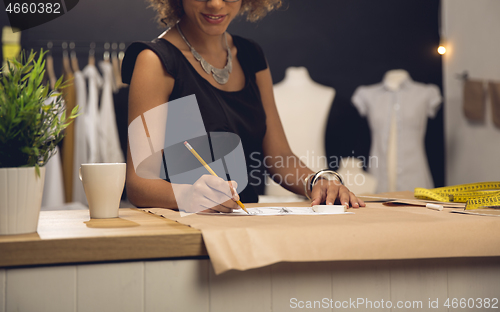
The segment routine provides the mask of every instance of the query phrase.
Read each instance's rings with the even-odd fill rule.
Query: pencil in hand
[[[207,170],[208,172],[214,176],[218,177],[218,176],[203,159],[192,147],[187,141],[184,141],[184,144],[187,148],[199,161]],[[237,200],[236,203],[248,214],[249,214],[242,202],[239,200]],[[236,192],[236,191],[232,185],[231,187],[234,192]]]

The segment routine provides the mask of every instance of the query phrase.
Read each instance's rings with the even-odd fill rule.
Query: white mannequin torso
[[[396,70],[391,70],[387,72],[384,76],[383,81],[384,86],[388,89],[392,91],[398,91],[400,88],[403,82],[409,79],[410,77],[409,73],[405,70],[401,69],[394,69]]]
[[[307,70],[305,67],[289,67],[286,71],[284,80],[274,85],[274,93],[277,107],[286,136],[292,150],[311,170],[316,171],[327,168],[327,160],[325,154],[324,139],[326,123],[329,111],[335,95],[335,89],[316,83],[311,79]],[[293,194],[273,182],[266,187],[266,195],[284,196]]]

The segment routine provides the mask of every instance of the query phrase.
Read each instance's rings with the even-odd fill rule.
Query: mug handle
[[[82,182],[82,179],[81,166],[79,169],[79,178]]]

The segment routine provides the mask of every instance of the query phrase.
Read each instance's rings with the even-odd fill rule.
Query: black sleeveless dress
[[[233,42],[237,49],[237,57],[245,75],[245,86],[239,91],[229,92],[221,90],[213,86],[199,74],[178,48],[166,40],[158,38],[150,42],[135,42],[128,47],[122,65],[122,79],[124,83],[130,83],[137,56],[143,49],[149,49],[156,53],[162,62],[166,70],[176,80],[169,101],[195,94],[203,121],[207,132],[231,132],[237,134],[241,139],[246,162],[248,177],[248,185],[240,194],[241,202],[258,202],[258,194],[262,193],[265,182],[264,177],[262,144],[266,129],[266,115],[262,104],[260,92],[256,83],[256,73],[267,68],[267,63],[261,48],[253,41],[234,35]]]

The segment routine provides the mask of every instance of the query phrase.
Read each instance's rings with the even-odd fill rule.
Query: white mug
[[[121,197],[125,183],[126,167],[126,163],[93,163],[91,164],[82,164],[79,170],[79,177],[82,182],[88,203],[91,218],[114,218],[118,217]]]

